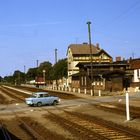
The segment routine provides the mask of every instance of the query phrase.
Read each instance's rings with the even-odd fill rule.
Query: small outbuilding
[[[82,89],[86,88],[87,89],[91,89],[92,85],[94,88],[94,90],[98,90],[98,89],[110,91],[121,91],[127,86],[129,86],[129,84],[126,85],[126,81],[131,81],[131,77],[129,76],[128,75],[127,70],[129,67],[129,63],[128,65],[127,61],[122,61],[118,62],[114,62],[108,63],[109,62],[96,63],[92,63],[92,68],[93,72],[92,74],[93,78],[91,78],[91,63],[80,63],[76,66],[79,67],[79,71],[80,88]],[[90,80],[93,79],[93,81]]]

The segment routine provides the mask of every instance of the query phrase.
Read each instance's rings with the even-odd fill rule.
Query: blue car
[[[25,98],[25,101],[27,105],[32,106],[40,106],[50,104],[48,105],[52,104],[55,105],[59,103],[60,102],[60,98],[58,97],[52,96],[48,94],[50,93],[46,92],[36,92],[34,93],[33,93],[31,97],[27,98]]]

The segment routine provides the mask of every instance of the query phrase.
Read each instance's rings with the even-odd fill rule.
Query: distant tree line
[[[27,83],[29,81],[35,80],[37,76],[38,77],[43,77],[43,71],[45,71],[45,78],[47,82],[48,80],[48,82],[53,80],[60,79],[63,77],[67,77],[67,59],[65,58],[58,61],[58,62],[53,65],[48,61],[45,61],[41,63],[40,64],[38,67],[30,68],[28,69],[27,73],[22,72],[19,70],[15,70],[13,74],[14,75],[6,76],[3,78],[0,76],[0,82],[5,83],[14,84],[18,84],[16,85]]]

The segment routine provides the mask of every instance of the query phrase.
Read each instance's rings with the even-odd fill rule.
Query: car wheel
[[[43,103],[39,102],[37,104],[38,107],[42,106],[42,104]]]
[[[57,101],[55,99],[53,102],[53,105],[56,105],[57,103]]]

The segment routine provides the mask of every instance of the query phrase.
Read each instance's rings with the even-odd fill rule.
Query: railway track
[[[34,119],[37,117],[34,117],[26,115],[21,116],[17,114],[17,113],[13,111],[13,113],[15,120],[12,120],[9,124],[9,122],[4,121],[7,126],[8,130],[12,130],[14,135],[18,132],[19,132],[17,137],[21,139],[27,139],[31,140],[36,139],[44,140],[42,139],[61,140],[69,139],[76,140],[92,140],[96,139],[101,140],[107,140],[109,139],[114,140],[118,139],[125,140],[139,140],[140,136],[140,132],[131,128],[125,127],[109,121],[103,120],[103,119],[92,116],[85,114],[72,111],[68,111],[68,108],[62,108],[55,106],[55,107],[51,109],[46,109],[45,107],[41,107],[37,110],[40,111],[44,111],[44,115],[39,119],[45,119],[49,120],[55,128],[55,124],[60,127],[71,135],[71,137],[65,137],[63,134],[52,131],[46,123],[41,123],[41,121]],[[126,109],[124,108],[126,107],[112,103],[103,103],[99,106],[100,103],[96,104],[88,104],[95,107],[99,109],[107,110],[111,112],[114,111],[113,113],[123,112],[122,108]],[[30,95],[27,95],[21,92],[9,89],[4,88],[6,87],[1,87],[1,90],[10,96],[18,101],[19,101],[23,102],[25,97]],[[138,113],[133,115],[138,115],[139,111],[138,112],[139,108],[133,108],[133,112]],[[110,106],[115,106],[114,108],[108,107]],[[13,125],[15,129],[15,130],[12,129]],[[105,104],[107,105],[102,105]],[[18,131],[20,130],[21,132]]]
[[[101,104],[91,105],[97,108],[98,109],[106,111],[117,114],[126,115],[126,105],[124,104],[110,103],[105,103],[103,104],[104,103]],[[130,115],[132,119],[139,118],[140,118],[140,107],[130,106]]]
[[[11,140],[11,138],[10,134],[5,127],[1,121],[0,126],[0,138],[3,140]]]
[[[6,139],[3,139],[1,140],[20,140],[20,139],[24,140],[28,139],[29,140],[33,140],[37,139],[42,140],[46,140],[44,139],[43,139],[41,135],[40,135],[36,132],[34,131],[32,127],[31,127],[24,121],[19,117],[18,118],[16,114],[15,118],[16,119],[14,119],[10,122],[5,121],[7,120],[2,121],[4,122],[4,126],[6,126],[2,128],[6,128],[7,132],[8,133],[3,132],[5,133],[1,133],[1,137],[0,138],[4,137],[5,138],[5,134],[6,135]],[[8,139],[7,138],[8,136]]]
[[[6,137],[6,139],[1,139],[3,140],[13,140],[13,139],[13,137],[17,139],[14,139],[15,140],[20,140],[20,139],[24,140],[28,139],[29,140],[45,140],[49,139],[54,140],[66,140],[66,138],[62,135],[56,133],[52,131],[51,131],[39,122],[35,120],[31,117],[19,116],[13,111],[14,118],[15,119],[10,122],[6,122],[6,120],[3,120],[3,125],[7,126],[2,128],[0,132],[0,138]],[[12,131],[11,132],[11,133],[8,132]],[[3,130],[3,134],[2,132]],[[7,138],[8,136],[8,139]]]
[[[3,93],[6,93],[6,95],[10,96],[10,97],[19,102],[23,102],[26,100],[24,99],[30,96],[22,92],[16,91],[18,90],[11,89],[1,86],[0,88]]]
[[[71,132],[73,135],[75,137],[79,135],[80,136],[74,139],[86,140],[85,139],[89,140],[98,139],[103,140],[107,139],[116,140],[120,139],[123,140],[139,140],[140,136],[140,132],[138,132],[129,128],[114,124],[114,123],[106,121],[96,117],[87,115],[85,114],[73,112],[71,112],[63,110],[61,114],[56,114],[51,111],[48,111],[49,115],[45,115],[46,120],[47,119],[50,119],[51,121],[56,123],[60,125],[65,129]]]
[[[8,104],[9,102],[5,96],[4,95],[0,87],[0,104]]]
[[[72,94],[67,93],[63,92],[65,93],[61,92],[55,91],[48,91],[50,94],[54,96],[59,96],[59,98],[64,99],[78,99],[83,97],[78,97]],[[25,90],[33,92],[37,92],[41,91],[39,92],[43,91],[47,91],[47,90],[40,89],[36,88],[29,87],[17,86],[16,87],[16,88]]]
[[[125,115],[126,113],[126,108],[124,104],[110,103],[99,103],[97,104],[91,104],[91,106],[93,106],[97,108],[98,109],[106,111],[117,114]],[[29,95],[22,92],[16,91],[18,90],[10,89],[5,87],[1,87],[1,90],[7,94],[15,99],[16,99],[21,102],[24,102],[25,100],[25,98],[29,97]],[[140,118],[140,108],[138,107],[130,106],[130,114],[132,119],[139,118]],[[28,89],[33,92],[41,91],[43,90],[39,89],[31,88],[27,87],[28,88],[24,87],[21,88],[24,89],[26,89],[27,90]],[[64,93],[60,96],[62,97],[63,94],[63,98],[66,98],[64,97],[65,95]]]

